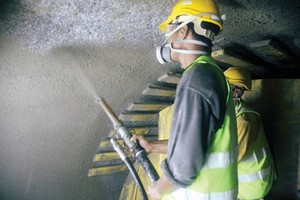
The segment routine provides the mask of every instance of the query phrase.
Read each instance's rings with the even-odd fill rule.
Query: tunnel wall
[[[265,132],[273,154],[278,176],[270,193],[267,199],[277,200],[284,199],[297,199],[297,189],[299,189],[299,152],[300,108],[300,80],[279,80],[268,79],[264,80],[257,80],[253,81],[253,92],[246,92],[245,96],[245,100],[249,102],[261,115],[264,124]]]

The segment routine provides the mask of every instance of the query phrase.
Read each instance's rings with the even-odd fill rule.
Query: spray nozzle
[[[103,102],[103,98],[99,97],[97,97],[94,102],[94,103],[98,103]]]

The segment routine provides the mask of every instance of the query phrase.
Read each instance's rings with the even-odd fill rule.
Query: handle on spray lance
[[[125,144],[128,148],[133,150],[133,152],[138,160],[142,165],[148,176],[152,182],[153,182],[159,179],[159,176],[151,162],[148,157],[147,154],[141,145],[137,142],[133,142],[131,139],[132,135],[130,132],[117,117],[115,114],[107,104],[103,98],[99,98],[96,102],[100,104],[103,109],[112,123],[113,123],[114,129],[123,140]]]

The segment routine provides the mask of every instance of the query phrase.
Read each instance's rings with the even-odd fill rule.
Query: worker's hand
[[[148,187],[148,191],[147,191],[149,199],[152,200],[160,200],[162,197],[160,193],[159,193],[157,189],[158,189],[157,186],[157,181],[150,183]]]
[[[150,142],[146,140],[143,136],[137,135],[133,135],[133,138],[132,136],[131,140],[136,142],[138,141],[139,143],[144,149],[147,153],[151,153],[152,151],[152,146]]]
[[[180,188],[176,186],[170,181],[168,179],[165,175],[166,174],[162,174],[162,176],[156,181],[149,184],[147,193],[148,193],[149,198],[152,200],[159,200],[165,195],[173,193],[176,190]]]

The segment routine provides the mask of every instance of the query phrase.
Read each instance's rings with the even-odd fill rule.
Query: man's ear
[[[180,28],[179,32],[180,38],[184,39],[188,36],[189,32],[189,29],[187,25],[185,25],[181,28]]]

